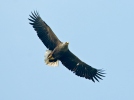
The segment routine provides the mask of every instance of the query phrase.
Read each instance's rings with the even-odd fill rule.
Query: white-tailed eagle
[[[99,79],[103,80],[102,79],[102,77],[106,77],[102,74],[106,74],[102,72],[105,70],[99,69],[94,68],[82,61],[70,51],[68,47],[69,43],[67,42],[61,42],[54,33],[51,29],[42,19],[38,13],[39,12],[33,12],[35,13],[31,13],[30,18],[29,20],[31,21],[30,23],[33,27],[37,33],[38,37],[40,38],[43,43],[49,50],[46,51],[45,58],[45,63],[50,66],[58,66],[58,61],[62,61],[61,62],[65,67],[74,72],[77,76],[84,77],[87,79],[92,80],[94,83],[96,79],[99,83]]]

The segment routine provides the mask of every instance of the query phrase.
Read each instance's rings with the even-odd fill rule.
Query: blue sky
[[[35,1],[31,0],[27,1],[13,0],[5,0],[0,2],[0,10],[1,14],[0,19],[0,26],[1,30],[0,43],[0,100],[101,100],[132,100],[134,91],[134,81],[133,77],[134,69],[134,0],[83,0],[72,0],[45,0]],[[102,81],[94,83],[92,81],[82,78],[78,77],[71,72],[67,69],[60,63],[59,67],[53,68],[46,66],[44,62],[44,56],[46,48],[36,35],[36,33],[29,23],[28,19],[30,13],[35,10],[39,11],[40,15],[45,22],[49,25],[61,41],[68,41],[70,42],[69,46],[70,50],[82,60],[92,66],[99,69],[102,68],[106,70],[106,77]]]

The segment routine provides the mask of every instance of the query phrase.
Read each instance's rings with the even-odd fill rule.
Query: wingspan
[[[60,59],[63,65],[70,70],[74,72],[77,76],[84,77],[87,79],[92,80],[94,83],[96,79],[99,83],[99,79],[103,80],[102,79],[101,77],[106,77],[102,75],[106,73],[103,73],[103,70],[99,69],[96,69],[87,64],[83,62],[70,51],[68,49],[68,53],[67,51],[64,56],[61,58]]]
[[[46,47],[50,50],[53,50],[57,45],[61,43],[61,42],[54,33],[48,25],[43,21],[38,13],[38,12],[33,11],[35,12],[30,14],[33,14],[28,16],[32,17],[28,20],[32,21],[30,23],[33,27],[37,33],[38,36]]]

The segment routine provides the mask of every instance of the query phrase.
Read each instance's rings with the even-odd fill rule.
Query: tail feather
[[[45,60],[44,60],[46,64],[47,65],[53,67],[55,67],[59,65],[59,61],[58,60],[50,62],[48,58],[49,54],[53,51],[49,50],[46,50],[45,55]]]

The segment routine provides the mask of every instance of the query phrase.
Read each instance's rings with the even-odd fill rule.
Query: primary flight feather
[[[33,12],[35,13],[31,13],[30,18],[29,20],[31,21],[30,23],[33,27],[37,33],[38,37],[40,38],[43,43],[48,49],[46,52],[45,57],[45,63],[50,66],[58,66],[58,61],[62,61],[61,62],[65,67],[74,72],[77,76],[84,77],[87,79],[92,80],[94,83],[95,81],[95,80],[99,82],[99,79],[103,80],[102,79],[102,77],[106,77],[102,74],[106,74],[102,72],[105,70],[103,70],[94,68],[82,61],[70,51],[68,47],[69,43],[67,42],[61,42],[51,29],[42,19],[38,13],[39,12]]]

